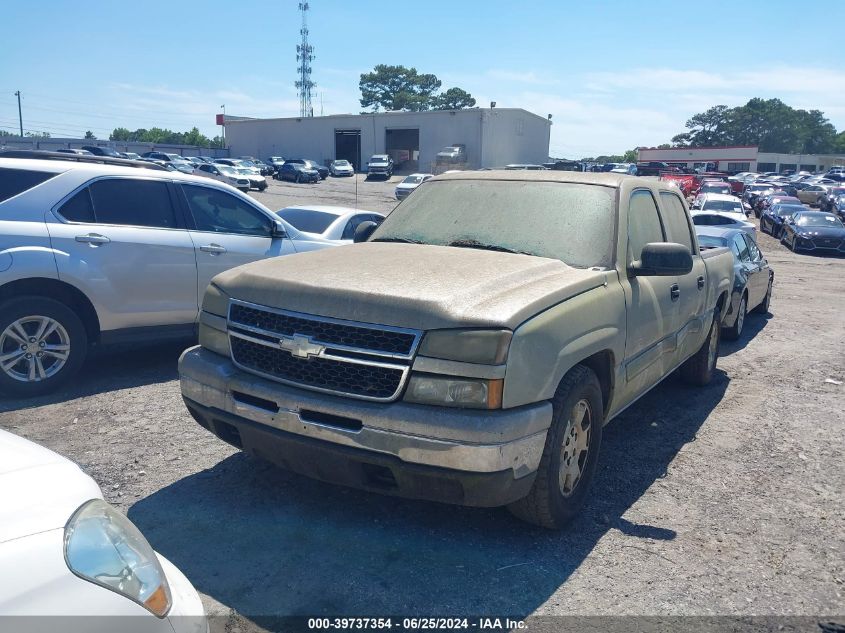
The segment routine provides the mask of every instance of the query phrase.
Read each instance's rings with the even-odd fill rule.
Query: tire
[[[30,397],[54,391],[74,375],[83,364],[88,350],[88,336],[84,325],[75,312],[62,303],[49,298],[34,296],[25,296],[6,301],[0,305],[0,358],[4,358],[21,349],[21,328],[26,337],[26,344],[34,346],[12,366],[7,363],[0,364],[0,392],[17,397]],[[49,319],[46,324],[50,330],[41,342],[36,339],[40,324]],[[67,346],[70,352],[60,356],[36,349],[55,347],[57,352],[65,351],[59,347]],[[44,373],[39,377],[38,364]],[[25,357],[30,353],[32,363]]]
[[[770,274],[770,278],[768,284],[767,292],[762,302],[757,306],[753,310],[754,313],[761,314],[770,314],[770,309],[771,297],[773,285],[773,279]]]
[[[560,529],[575,517],[585,503],[596,468],[602,437],[603,415],[603,399],[598,379],[592,370],[582,365],[577,365],[564,376],[552,400],[553,412],[552,423],[547,434],[544,450],[533,485],[527,496],[509,505],[510,512],[524,521],[550,529]],[[561,473],[561,466],[577,464],[578,473],[573,480],[573,471]],[[579,427],[584,435],[579,436],[571,423],[583,411]],[[582,425],[588,420],[587,429]],[[561,474],[564,480],[561,484]]]
[[[683,381],[690,385],[697,386],[706,386],[711,380],[717,364],[719,347],[721,338],[721,314],[718,307],[714,310],[714,314],[709,334],[698,351],[681,365],[680,374]]]
[[[294,179],[295,184],[300,184],[301,180],[301,178],[299,174],[298,173],[295,177],[295,181]]]
[[[723,328],[723,334],[726,339],[734,341],[740,339],[744,326],[745,320],[747,316],[748,309],[747,302],[747,293],[744,292],[737,310],[737,316],[734,325],[729,327]]]

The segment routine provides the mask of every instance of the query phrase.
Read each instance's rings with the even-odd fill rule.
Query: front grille
[[[291,336],[298,334],[310,337],[313,341],[328,345],[335,345],[358,348],[369,351],[410,356],[417,338],[417,334],[401,331],[397,331],[356,326],[333,321],[317,320],[303,316],[297,316],[286,313],[272,312],[239,304],[233,303],[230,309],[230,319],[232,323],[260,329],[272,334]]]
[[[815,247],[819,248],[823,248],[838,249],[841,245],[843,240],[836,238],[817,238],[812,241]]]
[[[229,310],[228,328],[232,359],[242,369],[282,382],[306,388],[365,399],[387,401],[395,399],[401,391],[421,335],[419,331],[339,320],[269,308],[232,300]]]
[[[230,341],[233,358],[239,365],[266,375],[307,387],[369,398],[387,399],[395,395],[399,389],[404,373],[402,369],[352,363],[323,358],[299,359],[285,351],[236,337],[231,337]]]

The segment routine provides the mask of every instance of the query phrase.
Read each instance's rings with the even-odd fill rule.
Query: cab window
[[[645,190],[636,190],[631,197],[629,207],[628,226],[629,262],[640,260],[642,249],[646,244],[665,241],[663,229],[654,199],[651,193]]]

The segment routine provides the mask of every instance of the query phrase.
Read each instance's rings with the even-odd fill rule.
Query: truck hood
[[[0,430],[0,543],[45,531],[64,527],[75,510],[89,499],[102,498],[101,491],[95,482],[74,463],[50,450],[13,434]]]
[[[576,269],[554,259],[465,248],[393,243],[363,243],[259,261],[224,272],[214,278],[212,283],[230,297],[266,306],[329,317],[424,330],[459,327],[500,327],[513,329],[530,317],[568,298],[606,284],[608,275],[616,275],[614,271]]]

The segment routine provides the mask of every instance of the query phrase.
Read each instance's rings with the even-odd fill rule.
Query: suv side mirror
[[[688,274],[692,269],[693,263],[690,251],[686,246],[676,243],[649,243],[643,247],[640,260],[633,262],[628,270],[635,276],[671,276]]]
[[[364,221],[357,226],[354,233],[353,242],[356,243],[366,242],[370,238],[372,234],[379,225],[377,223],[370,221]]]
[[[284,224],[281,220],[273,220],[271,228],[271,237],[276,238],[284,238],[288,237]]]

